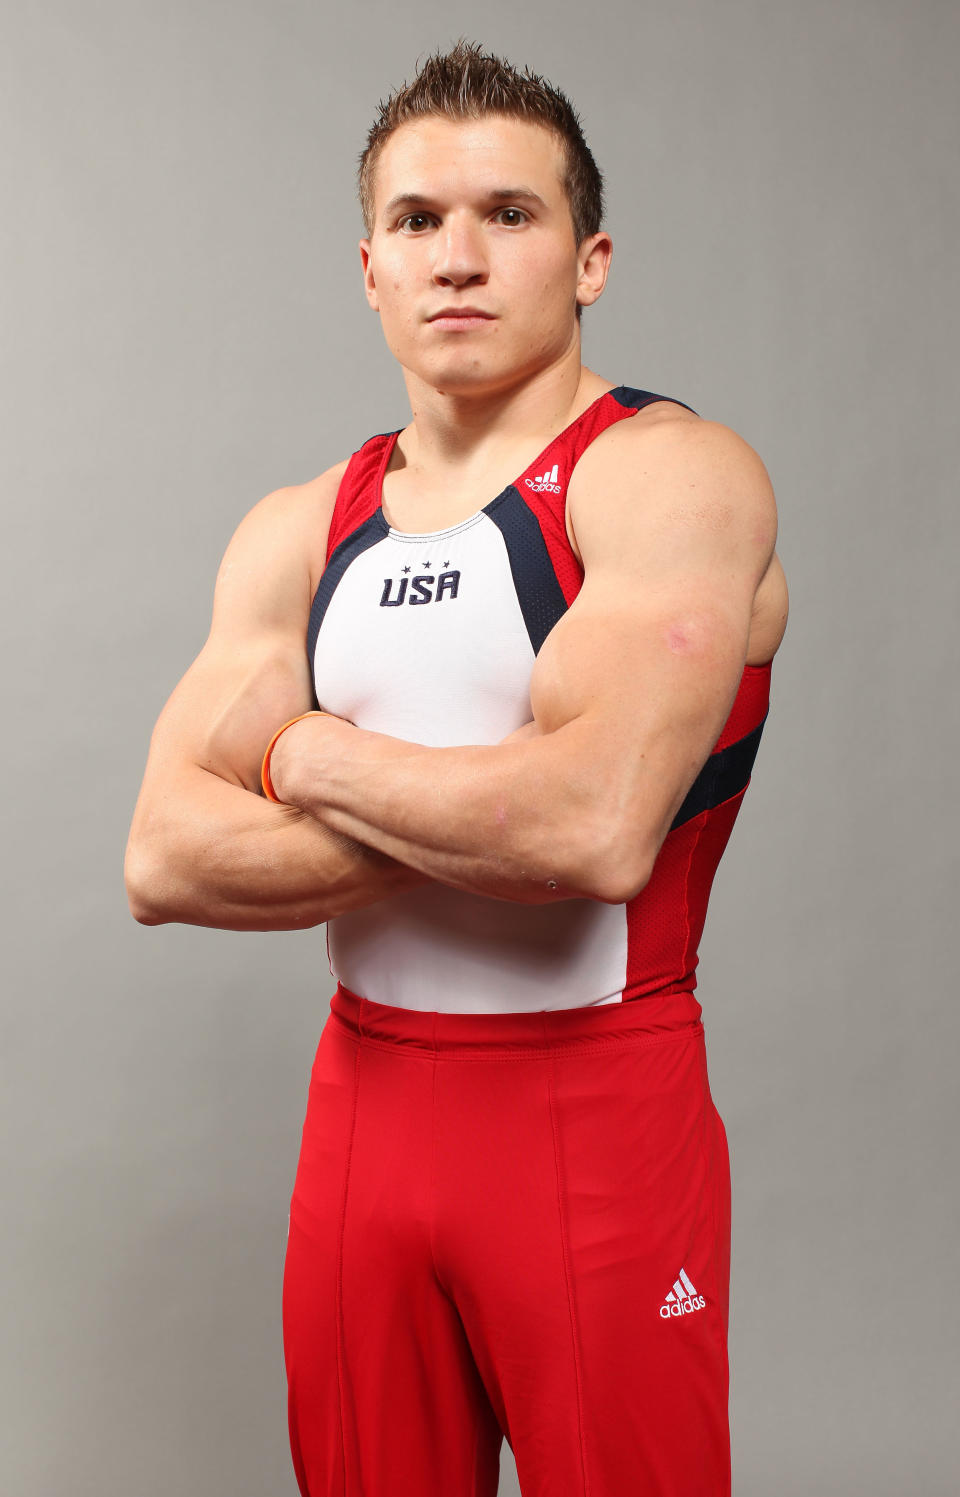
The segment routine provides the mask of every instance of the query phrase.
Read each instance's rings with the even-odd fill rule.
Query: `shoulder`
[[[673,461],[680,465],[692,463],[735,465],[769,477],[758,453],[741,435],[723,423],[705,418],[664,398],[640,410],[635,415],[618,420],[601,432],[584,451],[577,464],[570,483],[595,471],[607,470],[628,457],[665,465]]]
[[[279,492],[286,496],[282,503],[286,506],[291,525],[296,531],[306,562],[309,578],[309,596],[312,601],[326,564],[327,542],[338,492],[343,478],[351,460],[349,456],[335,464],[311,480]]]
[[[349,457],[331,466],[315,477],[291,489],[293,505],[308,513],[326,509],[332,511],[341,482],[351,461]]]
[[[312,597],[325,563],[327,537],[339,486],[350,458],[337,463],[310,480],[278,487],[257,501],[241,518],[224,553],[218,574],[218,585],[232,573],[252,568],[272,570],[283,568],[290,573],[305,572]]]
[[[723,423],[707,419],[662,400],[606,428],[583,452],[572,474],[569,489],[571,517],[577,535],[602,525],[624,506],[636,511],[643,523],[697,524],[762,533],[771,553],[775,543],[777,523],[776,502],[769,474],[759,454],[741,435]]]
[[[285,490],[279,490],[289,495],[288,502],[292,507],[305,509],[325,505],[333,505],[341,482],[351,461],[350,456],[334,464],[315,477],[300,484],[290,486]]]
[[[311,524],[326,507],[332,510],[340,483],[349,463],[349,458],[332,466],[313,478],[303,482],[281,486],[271,491],[251,507],[241,523],[252,530],[280,526],[285,530]]]

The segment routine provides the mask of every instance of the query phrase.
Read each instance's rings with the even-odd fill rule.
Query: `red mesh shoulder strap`
[[[522,496],[545,524],[565,535],[564,519],[567,487],[574,468],[581,455],[600,433],[616,422],[633,416],[647,405],[672,398],[626,386],[618,386],[602,395],[554,439],[552,443],[520,477],[518,485]]]
[[[605,429],[619,420],[635,415],[642,406],[664,398],[650,392],[640,392],[620,385],[616,391],[630,399],[630,403],[617,399],[613,391],[607,391],[560,433],[517,480],[516,489],[536,517],[550,556],[552,566],[569,607],[579,591],[583,575],[566,533],[566,501],[568,484],[575,465],[586,448]]]
[[[379,506],[383,474],[399,432],[389,432],[375,435],[367,440],[351,457],[339,485],[328,535],[326,554],[327,563],[338,544],[362,525]]]

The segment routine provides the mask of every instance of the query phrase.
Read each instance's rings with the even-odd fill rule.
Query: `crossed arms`
[[[210,640],[160,715],[128,845],[126,875],[132,912],[145,924],[173,920],[235,928],[276,929],[315,923],[414,883],[435,880],[488,896],[537,904],[581,896],[622,903],[644,886],[671,821],[722,730],[742,675],[756,590],[774,552],[777,512],[767,472],[756,453],[729,428],[707,421],[669,420],[640,430],[628,418],[586,449],[577,466],[569,495],[585,574],[579,595],[542,644],[529,686],[534,721],[498,745],[432,748],[364,730],[335,717],[309,717],[280,736],[270,768],[281,806],[258,797],[259,756],[277,725],[311,706],[311,690],[302,640],[310,582],[273,590],[257,611],[255,578],[300,566],[305,506],[292,489],[267,497],[239,526],[220,568]],[[329,507],[343,466],[326,475]],[[217,699],[201,711],[204,682]],[[190,703],[203,721],[202,731],[190,726]],[[187,796],[178,814],[173,779]],[[236,680],[225,687],[228,652]]]

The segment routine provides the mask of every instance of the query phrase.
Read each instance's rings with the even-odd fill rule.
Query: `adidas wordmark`
[[[534,479],[527,478],[525,482],[532,490],[540,492],[547,491],[557,493],[561,492],[561,486],[558,481],[558,464],[554,464],[552,470],[541,475],[535,475]]]
[[[659,1313],[662,1318],[670,1318],[697,1311],[705,1307],[705,1299],[703,1295],[699,1295],[683,1268],[681,1268],[678,1278],[667,1295]]]

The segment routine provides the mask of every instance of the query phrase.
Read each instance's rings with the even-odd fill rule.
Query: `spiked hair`
[[[414,79],[379,103],[379,115],[369,131],[357,172],[358,195],[367,236],[374,230],[374,172],[387,138],[402,124],[435,114],[459,121],[495,115],[538,123],[552,132],[561,148],[563,159],[562,182],[569,203],[576,245],[580,245],[585,237],[599,231],[604,214],[603,179],[584,138],[576,111],[564,93],[525,67],[521,74],[508,62],[461,38],[447,54],[432,53],[418,70]]]

